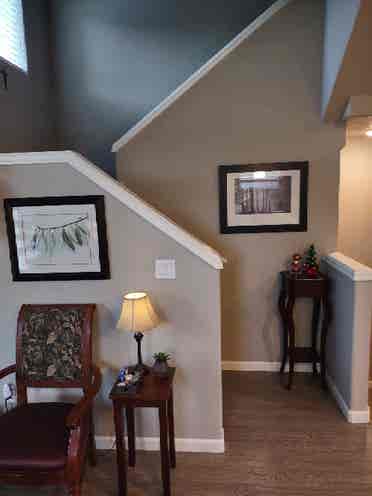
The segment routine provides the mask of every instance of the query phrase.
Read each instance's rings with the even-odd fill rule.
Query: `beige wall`
[[[347,146],[341,152],[340,171],[339,225],[338,236],[338,250],[364,264],[372,266],[372,222],[371,218],[372,206],[372,139],[367,137],[350,135]]]
[[[371,118],[357,117],[348,121],[347,128],[347,143],[341,154],[340,165],[339,225],[338,234],[338,250],[348,256],[372,268],[372,222],[371,218],[372,206],[372,139],[365,136],[366,129],[370,127]],[[370,378],[372,378],[372,354],[370,354]],[[372,349],[372,340],[369,347]]]
[[[129,333],[119,334],[115,328],[119,313],[122,295],[131,290],[145,290],[149,292],[156,306],[167,322],[146,336],[143,343],[144,359],[151,364],[153,352],[163,350],[171,353],[177,366],[175,400],[176,438],[200,438],[219,439],[222,435],[222,401],[220,363],[220,272],[214,269],[173,241],[110,196],[105,195],[110,257],[112,277],[106,281],[43,282],[12,282],[7,239],[2,209],[0,215],[0,293],[1,309],[0,368],[14,362],[16,321],[18,311],[21,303],[76,302],[96,302],[98,306],[94,345],[96,361],[110,364],[115,368],[135,361],[135,341]],[[0,193],[2,198],[56,195],[105,194],[98,187],[68,166],[28,166],[0,167]],[[97,435],[109,436],[113,434],[111,406],[108,399],[108,393],[115,374],[107,368],[104,374],[104,384],[96,407]],[[154,262],[157,257],[170,257],[176,260],[177,280],[155,280],[154,275]],[[156,411],[139,414],[138,435],[151,436],[158,434]]]
[[[228,260],[222,279],[223,329],[223,360],[247,361],[276,361],[279,356],[279,324],[276,306],[278,271],[284,268],[293,252],[304,250],[313,241],[323,254],[336,248],[339,168],[339,149],[343,146],[344,129],[320,122],[323,7],[322,0],[297,0],[282,11],[243,44],[118,154],[117,171],[119,179],[192,232],[219,250]],[[309,228],[307,233],[253,234],[219,235],[217,165],[222,164],[243,164],[293,160],[310,160],[309,207]]]

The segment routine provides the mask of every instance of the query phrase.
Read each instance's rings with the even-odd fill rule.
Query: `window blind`
[[[0,58],[26,72],[27,72],[28,68],[26,47],[22,0],[0,0]]]

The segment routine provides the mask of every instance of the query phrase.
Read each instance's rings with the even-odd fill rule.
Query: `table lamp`
[[[138,357],[135,369],[146,373],[148,369],[142,362],[141,343],[144,335],[143,333],[151,330],[159,325],[160,320],[153,307],[147,293],[143,292],[135,292],[133,293],[129,293],[124,296],[121,313],[117,326],[118,329],[127,331],[134,332],[134,337],[137,343],[137,355]]]

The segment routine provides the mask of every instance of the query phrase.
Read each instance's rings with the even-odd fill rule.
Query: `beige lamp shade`
[[[158,326],[160,322],[160,320],[154,309],[148,296],[145,292],[138,292],[136,293],[129,293],[124,296],[121,313],[117,326],[118,329],[133,332],[144,332],[149,331]]]

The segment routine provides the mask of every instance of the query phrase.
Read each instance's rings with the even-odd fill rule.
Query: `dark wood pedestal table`
[[[312,363],[313,369],[313,374],[317,375],[317,363],[320,362],[322,385],[325,390],[327,388],[326,379],[326,345],[327,333],[331,318],[331,310],[329,298],[329,281],[326,276],[321,274],[316,278],[306,278],[302,276],[295,276],[287,271],[280,272],[281,280],[281,288],[279,300],[279,309],[283,325],[283,355],[280,372],[283,374],[287,360],[289,356],[289,370],[287,388],[291,389],[293,381],[294,366],[295,362],[308,362]],[[312,337],[312,346],[307,348],[296,347],[295,340],[295,326],[293,314],[296,298],[313,298]],[[322,320],[320,340],[320,351],[317,350],[319,320],[321,311],[322,306]]]
[[[161,379],[153,375],[151,371],[144,377],[144,381],[138,392],[134,393],[121,393],[119,388],[115,384],[111,391],[110,395],[113,405],[115,426],[117,458],[118,478],[118,496],[127,496],[127,471],[124,440],[124,424],[123,411],[125,408],[127,424],[128,444],[128,461],[129,466],[134,467],[136,462],[134,408],[139,407],[152,407],[158,409],[160,428],[160,444],[163,490],[164,496],[171,496],[170,479],[170,467],[176,468],[176,458],[174,428],[173,397],[173,381],[175,373],[175,368],[170,368],[170,373],[167,378]]]

